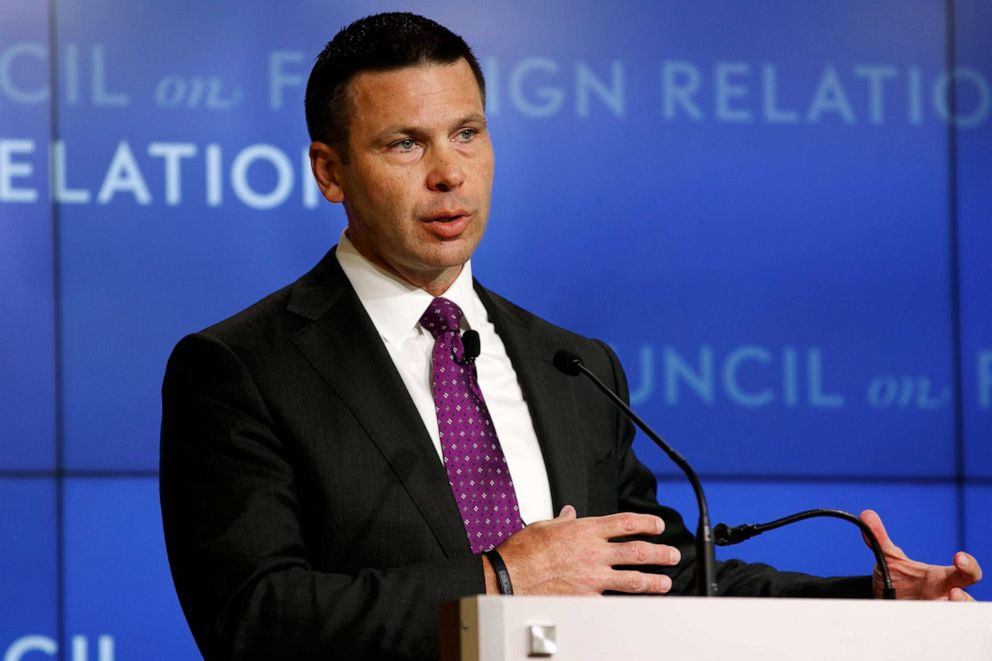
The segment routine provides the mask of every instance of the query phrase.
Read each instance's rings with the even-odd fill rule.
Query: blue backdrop
[[[944,563],[963,544],[992,567],[992,533],[984,518],[992,505],[992,45],[992,4],[982,0],[622,2],[502,2],[497,6],[440,0],[407,4],[466,36],[486,69],[497,169],[491,224],[473,268],[484,284],[554,322],[612,343],[626,365],[635,405],[703,473],[715,520],[760,521],[812,506],[879,509],[896,541],[918,559]],[[0,34],[0,562],[0,651],[33,658],[196,658],[172,589],[161,537],[157,498],[159,388],[167,355],[180,336],[230,315],[306,271],[335,241],[345,222],[342,211],[323,202],[310,179],[301,99],[312,59],[338,28],[365,14],[398,7],[386,2],[169,2],[4,0]],[[824,521],[790,529],[734,549],[734,555],[821,574],[868,572],[872,559],[852,530]],[[692,496],[665,459],[638,440],[639,455],[660,475],[662,497],[695,518]],[[992,587],[980,586],[975,596],[992,599]]]

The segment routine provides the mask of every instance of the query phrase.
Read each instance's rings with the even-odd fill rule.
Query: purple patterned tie
[[[459,330],[462,311],[456,304],[444,298],[435,298],[420,319],[420,324],[436,338],[432,358],[432,384],[444,464],[455,499],[461,513],[473,553],[477,554],[494,548],[523,527],[515,491],[506,461],[478,383],[475,363],[464,361],[464,348]]]

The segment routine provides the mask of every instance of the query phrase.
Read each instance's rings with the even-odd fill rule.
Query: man
[[[358,21],[340,32],[317,59],[307,87],[312,171],[326,199],[344,205],[349,223],[339,245],[303,278],[224,322],[182,340],[170,360],[163,388],[161,491],[166,540],[177,591],[198,645],[207,658],[431,658],[437,655],[437,603],[476,593],[499,593],[508,579],[518,594],[687,593],[692,583],[692,539],[677,513],[657,504],[654,478],[631,453],[632,425],[587,384],[559,373],[550,362],[557,349],[573,350],[608,384],[626,396],[624,372],[607,346],[551,326],[473,282],[470,259],[487,225],[494,160],[484,112],[484,80],[465,41],[430,20],[408,14],[382,14]],[[732,561],[719,565],[722,594],[871,597],[871,578],[820,579]],[[950,568],[910,562],[888,539],[874,513],[864,517],[880,535],[902,597],[968,599],[960,589],[981,577],[977,561],[959,552]],[[481,352],[474,361],[462,337],[469,329],[480,335]]]

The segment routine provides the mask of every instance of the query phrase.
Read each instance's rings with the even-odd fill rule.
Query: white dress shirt
[[[443,295],[463,310],[462,331],[472,329],[480,334],[481,353],[476,362],[479,383],[510,470],[523,521],[528,524],[553,517],[550,489],[544,461],[529,412],[511,362],[485,308],[473,287],[470,261]],[[429,433],[439,457],[443,458],[431,382],[431,359],[435,338],[418,323],[420,318],[433,299],[433,295],[402,280],[371,263],[357,251],[343,231],[336,252],[337,259],[380,335]]]

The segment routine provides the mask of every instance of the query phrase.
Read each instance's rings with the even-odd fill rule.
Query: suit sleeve
[[[631,448],[636,429],[626,417],[619,413],[617,427],[620,498],[618,511],[628,511],[650,513],[661,517],[667,526],[657,541],[679,548],[683,559],[677,567],[661,570],[673,579],[672,594],[694,594],[694,580],[693,569],[695,557],[694,535],[687,528],[680,514],[672,509],[658,503],[656,478],[637,458]],[[783,572],[761,563],[746,563],[739,560],[717,562],[717,580],[720,595],[731,596],[830,597],[839,598],[872,598],[871,576],[821,578],[795,572]],[[612,380],[618,393],[625,401],[629,401],[629,392],[625,375],[616,355],[607,345],[600,343],[608,358],[612,371]]]
[[[232,659],[255,658],[428,658],[437,656],[437,603],[485,591],[481,562],[476,557],[426,562],[402,567],[345,574],[315,571],[308,559],[290,451],[280,439],[256,383],[238,355],[217,338],[201,334],[184,338],[171,356],[163,385],[160,493],[165,536],[174,583],[194,636],[205,658]]]

